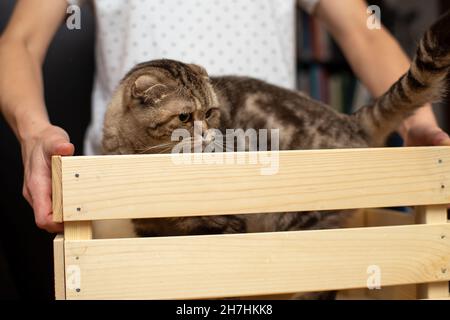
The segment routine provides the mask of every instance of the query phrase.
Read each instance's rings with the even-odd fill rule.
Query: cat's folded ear
[[[194,64],[189,64],[188,66],[195,72],[204,77],[207,78],[209,77],[207,71],[201,66]]]
[[[160,80],[156,76],[145,74],[138,77],[134,82],[131,87],[131,95],[135,98],[144,98],[149,96],[166,87],[166,85],[162,84]]]
[[[132,82],[130,86],[130,94],[131,98],[136,99],[143,104],[152,105],[159,101],[162,97],[168,93],[169,89],[167,84],[162,83],[162,80],[158,77],[154,75],[147,74],[143,74],[135,78]]]

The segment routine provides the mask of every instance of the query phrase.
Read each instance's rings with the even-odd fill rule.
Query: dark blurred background
[[[53,265],[52,242],[54,236],[35,228],[33,212],[21,195],[23,175],[20,148],[12,132],[0,116],[0,177],[1,181],[0,202],[0,299],[36,299],[49,300],[53,299]],[[94,67],[94,44],[95,26],[91,7],[86,5],[82,7],[81,30],[68,30],[65,26],[61,26],[49,50],[44,66],[45,96],[51,120],[55,124],[67,130],[76,148],[76,154],[82,154],[84,133],[90,119],[90,104]],[[321,100],[330,101],[332,97],[332,87],[336,88],[336,84],[343,85],[344,98],[337,102],[343,105],[343,112],[349,111],[358,99],[364,99],[363,88],[358,87],[353,74],[337,49],[331,44],[325,55],[316,48],[307,48],[308,44],[299,32],[298,38],[299,48],[299,86]],[[437,0],[379,0],[370,3],[380,5],[382,12],[382,21],[394,34],[408,53],[412,54],[417,40],[425,29],[440,13],[449,8],[450,2]],[[15,0],[0,0],[0,34],[5,27],[14,6]],[[441,126],[449,129],[448,100],[436,108]],[[327,79],[335,84],[327,84]],[[315,36],[322,37],[318,32]]]
[[[21,194],[23,174],[20,148],[13,133],[0,115],[0,179],[1,183],[0,206],[0,299],[39,299],[48,300],[53,299],[53,264],[52,241],[54,236],[36,228],[32,210]],[[76,147],[76,154],[82,154],[84,133],[89,121],[92,84],[94,71],[94,40],[95,26],[90,6],[83,6],[81,30],[68,30],[65,25],[61,27],[49,49],[44,67],[45,97],[51,121],[67,131]],[[14,7],[16,0],[0,0],[0,34],[5,27]]]

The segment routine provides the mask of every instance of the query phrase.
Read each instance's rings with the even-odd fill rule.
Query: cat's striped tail
[[[436,102],[442,98],[445,93],[449,78],[450,54],[450,11],[445,14],[436,22],[431,27],[425,34],[419,44],[416,55],[408,72],[401,77],[387,92],[376,100],[373,105],[367,106],[360,109],[353,115],[358,119],[369,136],[372,140],[371,146],[379,146],[384,144],[386,138],[401,125],[402,121],[410,115],[416,110],[428,102]]]

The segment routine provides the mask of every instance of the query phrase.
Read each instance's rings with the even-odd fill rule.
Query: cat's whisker
[[[152,150],[165,147],[170,146],[174,145],[172,144],[174,143],[167,143],[163,144],[157,145],[142,149],[138,149],[139,153],[141,153],[142,154]]]
[[[154,146],[148,147],[149,148],[139,149],[143,151],[152,150],[158,148],[164,147],[168,145],[171,145],[171,143],[166,143],[168,144],[162,144]]]
[[[234,152],[234,150],[232,148],[228,147],[225,145],[219,142],[216,142],[215,140],[214,145],[219,147],[223,150],[222,151],[230,152]]]
[[[166,152],[172,149],[172,146],[170,146],[165,148],[159,152],[157,153],[160,154],[164,154],[169,152]]]

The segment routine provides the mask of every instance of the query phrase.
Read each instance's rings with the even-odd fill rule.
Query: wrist
[[[18,139],[21,144],[25,144],[38,138],[42,132],[51,126],[51,125],[47,117],[34,117],[25,115],[22,117],[17,117],[17,135]]]
[[[438,124],[433,112],[431,105],[427,104],[427,105],[419,109],[412,115],[403,121],[403,122],[398,129],[398,133],[400,134],[403,139],[406,139],[410,130],[413,128],[422,127],[438,127]]]

